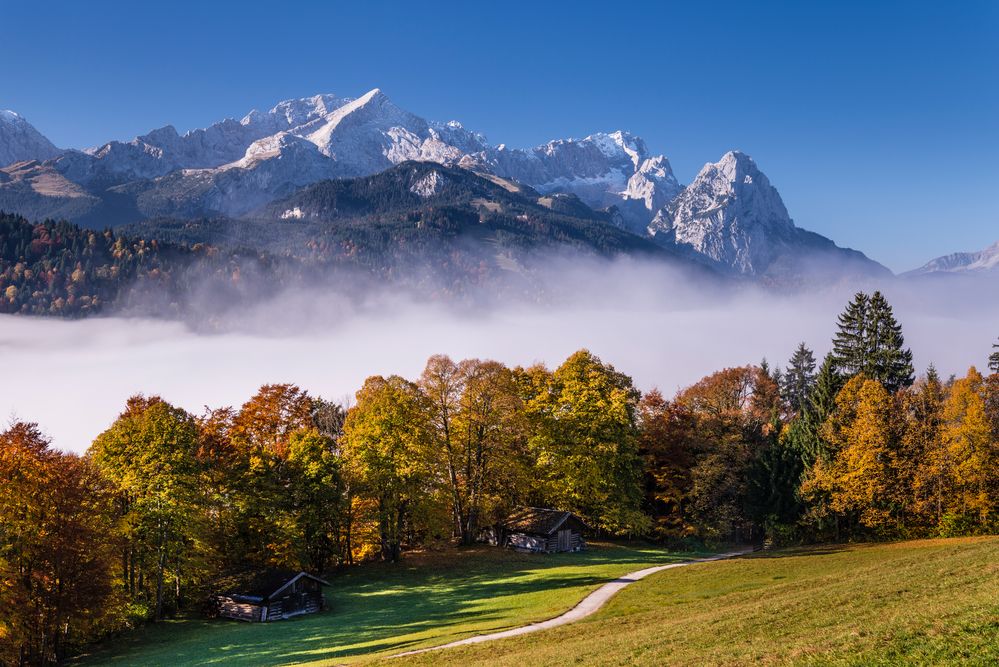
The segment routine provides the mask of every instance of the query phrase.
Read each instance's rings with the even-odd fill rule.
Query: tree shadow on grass
[[[785,547],[772,550],[764,551],[756,551],[743,557],[745,558],[761,559],[833,555],[844,552],[854,545],[840,544],[826,544],[828,545]]]
[[[518,617],[517,611],[526,605],[521,595],[549,596],[564,588],[592,589],[615,578],[601,568],[612,564],[623,569],[685,560],[700,554],[670,554],[654,548],[621,547],[613,544],[575,554],[537,555],[484,548],[412,557],[395,564],[383,563],[354,568],[334,578],[328,596],[330,611],[269,624],[248,624],[225,620],[211,621],[194,618],[148,626],[118,640],[105,654],[95,653],[85,664],[138,664],[203,665],[207,664],[276,665],[324,660],[391,651],[400,652],[413,647],[496,631],[538,619],[536,609],[533,617]],[[559,614],[584,596],[581,589],[578,596],[558,604]]]

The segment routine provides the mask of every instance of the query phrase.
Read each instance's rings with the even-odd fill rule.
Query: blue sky
[[[0,35],[6,58],[0,73],[0,107],[20,112],[59,146],[82,147],[139,134],[170,122],[182,131],[290,98],[326,91],[352,97],[378,86],[402,107],[434,120],[458,119],[497,142],[526,147],[554,138],[622,128],[643,136],[653,151],[667,153],[680,180],[688,182],[703,164],[736,147],[752,155],[780,191],[796,223],[863,251],[896,270],[905,270],[946,252],[981,248],[999,239],[999,1],[956,2],[568,2],[562,3],[390,2],[73,2],[0,2]]]

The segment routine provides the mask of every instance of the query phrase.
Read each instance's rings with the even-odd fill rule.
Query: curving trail
[[[474,644],[532,633],[572,623],[595,613],[612,597],[623,588],[647,576],[665,570],[700,563],[732,558],[752,553],[752,548],[708,557],[646,568],[622,576],[600,587],[588,595],[570,610],[554,618],[498,632],[470,637],[437,646],[413,650],[393,655],[392,658],[412,655],[464,645]]]

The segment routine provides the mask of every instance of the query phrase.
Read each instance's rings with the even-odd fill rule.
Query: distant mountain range
[[[999,275],[999,242],[983,250],[976,252],[964,252],[947,255],[932,260],[923,266],[904,275],[911,276],[919,276],[935,274],[956,274],[963,275],[992,274]]]
[[[62,218],[96,229],[160,221],[145,229],[163,228],[163,221],[226,220],[228,228],[281,220],[326,221],[343,213],[324,204],[321,194],[337,188],[327,182],[371,176],[407,162],[437,163],[451,171],[432,171],[412,195],[425,190],[433,200],[436,178],[454,180],[455,169],[530,190],[529,199],[572,208],[576,217],[621,230],[666,249],[669,256],[735,276],[780,285],[835,279],[885,277],[891,272],[859,252],[840,248],[828,239],[795,226],[778,193],[748,155],[733,151],[705,166],[688,187],[678,183],[665,156],[651,154],[643,140],[625,132],[599,133],[580,139],[559,139],[528,150],[495,145],[456,122],[431,122],[398,107],[377,88],[356,99],[325,95],[281,102],[266,112],[252,111],[239,121],[230,119],[181,135],[170,125],[127,142],[113,141],[89,150],[59,150],[21,117],[8,111],[0,115],[0,209],[35,219]],[[510,206],[490,199],[499,189],[480,198],[501,208]]]

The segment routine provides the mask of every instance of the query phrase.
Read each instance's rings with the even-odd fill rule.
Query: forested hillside
[[[418,299],[467,301],[484,295],[537,301],[551,295],[544,273],[553,258],[607,260],[621,255],[685,269],[702,282],[721,278],[709,267],[615,227],[613,213],[595,212],[570,195],[541,196],[527,187],[429,163],[405,163],[373,177],[319,183],[246,219],[153,220],[114,230],[96,231],[52,220],[34,223],[19,216],[0,214],[0,312],[77,317],[97,313],[120,312],[201,320],[287,291],[318,287],[335,290],[348,298],[362,298],[372,285],[400,287]]]
[[[259,253],[234,250],[221,251],[205,244],[184,245],[108,231],[97,232],[64,222],[46,221],[33,223],[19,216],[0,213],[0,313],[78,317],[115,310],[164,317],[186,317],[189,305],[198,300],[218,304],[221,308],[272,293],[287,279],[300,273],[288,264]]]
[[[573,510],[600,536],[640,536],[685,548],[736,541],[779,544],[985,534],[999,532],[999,355],[992,354],[987,378],[972,367],[963,377],[943,379],[932,369],[917,379],[900,325],[883,295],[858,293],[840,317],[832,353],[819,365],[803,343],[783,371],[764,363],[720,370],[669,398],[654,390],[642,396],[628,376],[584,349],[553,370],[541,365],[512,368],[496,361],[433,356],[419,378],[372,376],[359,389],[349,410],[288,384],[266,385],[240,407],[207,408],[196,416],[155,396],[134,396],[82,458],[55,451],[34,424],[13,423],[0,438],[0,521],[0,581],[0,608],[13,611],[0,619],[0,662],[21,654],[30,663],[45,663],[108,633],[198,607],[213,579],[247,566],[275,566],[323,572],[372,559],[397,561],[411,548],[470,542],[521,504]]]

